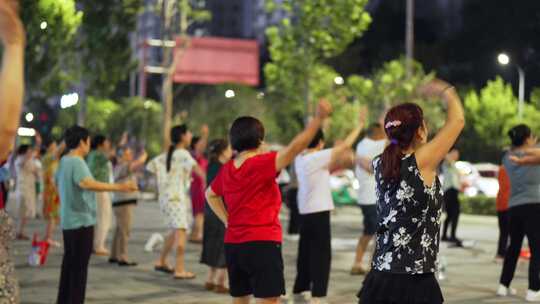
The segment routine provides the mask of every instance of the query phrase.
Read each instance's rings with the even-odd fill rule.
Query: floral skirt
[[[51,185],[46,184],[44,189],[43,198],[43,214],[46,219],[53,219],[58,220],[60,215],[60,201],[59,196],[55,187]]]
[[[183,229],[188,230],[191,226],[192,219],[191,208],[191,201],[173,201],[165,199],[160,199],[160,209],[165,220],[167,227],[173,229]]]
[[[440,287],[434,273],[424,274],[398,274],[386,272],[372,271],[366,277],[358,296],[360,304],[442,304],[444,301]]]

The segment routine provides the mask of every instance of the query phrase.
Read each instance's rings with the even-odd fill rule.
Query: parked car
[[[496,197],[499,187],[497,178],[498,174],[498,166],[494,164],[486,163],[471,164],[471,163],[463,161],[458,161],[456,164],[457,169],[459,170],[462,177],[462,180],[464,187],[463,191],[466,196],[473,197],[479,195],[484,195],[488,197]]]

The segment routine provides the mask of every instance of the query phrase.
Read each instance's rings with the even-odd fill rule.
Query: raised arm
[[[209,134],[209,128],[206,124],[201,127],[201,136],[200,141],[202,146],[203,146],[202,150],[206,150],[208,144]]]
[[[22,24],[18,16],[17,1],[9,0],[4,0],[0,2],[0,39],[3,45],[2,66],[0,74],[0,160],[5,160],[9,154],[15,138],[17,134],[22,106],[24,89],[24,50],[25,46],[24,29]]]
[[[523,154],[522,156],[514,155],[510,155],[509,159],[519,165],[539,165],[540,163],[540,148],[531,148],[529,149],[522,150]]]
[[[135,182],[128,182],[119,184],[115,184],[105,183],[97,181],[92,178],[84,178],[79,184],[80,187],[86,190],[94,191],[99,192],[133,192],[139,190]]]
[[[143,167],[147,160],[148,156],[147,152],[146,151],[142,151],[144,152],[139,156],[140,157],[130,164],[129,170],[132,172],[137,170],[142,167]]]
[[[330,115],[332,109],[331,104],[323,100],[319,102],[319,103],[316,117],[310,121],[307,127],[290,142],[288,146],[278,152],[276,159],[276,170],[280,171],[288,166],[294,159],[294,158],[306,148],[321,127],[324,120],[326,118]]]
[[[435,79],[420,88],[420,93],[432,97],[440,96],[447,103],[447,116],[445,125],[439,131],[433,139],[417,150],[416,156],[419,167],[426,170],[432,171],[436,170],[440,163],[446,156],[454,144],[464,127],[465,121],[463,107],[454,87],[443,81]]]
[[[350,132],[343,142],[335,146],[332,150],[332,154],[330,164],[331,168],[335,166],[346,154],[346,152],[350,150],[356,140],[357,140],[365,125],[366,118],[368,113],[366,107],[362,107],[356,127]]]

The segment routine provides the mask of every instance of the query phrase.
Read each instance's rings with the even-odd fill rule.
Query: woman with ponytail
[[[422,110],[418,105],[411,103],[401,104],[390,109],[385,117],[384,126],[389,142],[382,155],[374,160],[373,164],[376,181],[377,201],[377,208],[379,219],[376,237],[376,246],[371,271],[367,276],[358,295],[362,304],[388,304],[392,303],[409,304],[425,303],[430,304],[442,303],[443,299],[441,291],[434,274],[437,269],[437,261],[440,238],[440,227],[443,202],[441,184],[437,177],[437,168],[454,144],[464,126],[464,114],[460,99],[453,86],[440,80],[433,80],[419,89],[420,93],[432,97],[439,97],[447,104],[447,118],[444,127],[428,142],[428,133]]]
[[[185,125],[180,125],[172,128],[170,132],[171,145],[166,153],[161,154],[152,160],[147,166],[147,170],[156,175],[158,188],[160,209],[166,221],[167,226],[172,230],[166,239],[159,259],[154,266],[156,271],[174,274],[174,279],[194,279],[195,275],[185,269],[184,256],[186,240],[186,231],[189,229],[191,220],[191,201],[189,195],[189,189],[191,181],[191,175],[193,171],[202,178],[205,179],[205,173],[197,164],[187,149],[189,148],[192,138],[192,134]],[[177,244],[176,261],[174,269],[170,267],[167,261],[169,253],[172,251],[174,244]]]

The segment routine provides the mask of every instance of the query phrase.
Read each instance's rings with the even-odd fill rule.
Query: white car
[[[479,195],[484,195],[488,197],[496,197],[499,190],[499,186],[497,177],[498,175],[498,166],[494,164],[486,163],[471,164],[471,163],[463,161],[459,161],[455,163],[457,168],[460,172],[465,186],[464,193],[466,196],[473,197]]]

